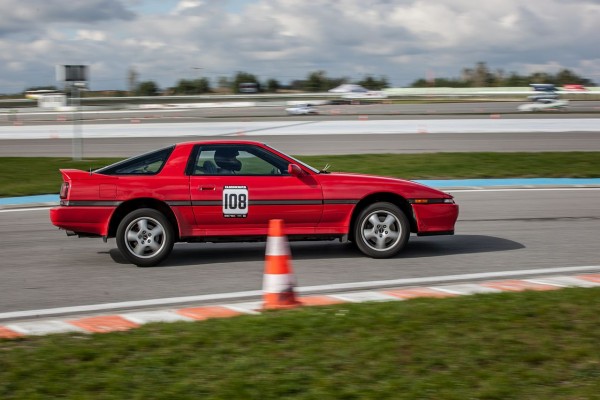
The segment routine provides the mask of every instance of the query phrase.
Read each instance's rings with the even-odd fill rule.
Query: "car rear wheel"
[[[125,216],[121,221],[117,229],[116,239],[117,245],[120,251],[129,261],[138,266],[143,267],[153,266],[161,262],[169,255],[172,250],[174,242],[174,237],[172,225],[165,216],[155,209],[145,208],[133,211]]]
[[[394,256],[404,248],[409,238],[410,232],[410,227],[408,219],[402,211],[394,204],[385,202],[377,202],[367,207],[360,212],[356,221],[354,233],[355,244],[364,254],[374,258],[386,258]]]

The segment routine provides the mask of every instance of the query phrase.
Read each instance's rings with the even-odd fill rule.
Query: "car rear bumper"
[[[114,210],[114,207],[87,207],[65,206],[50,208],[50,219],[53,225],[65,230],[73,232],[77,234],[83,233],[101,236],[107,236],[110,218]]]

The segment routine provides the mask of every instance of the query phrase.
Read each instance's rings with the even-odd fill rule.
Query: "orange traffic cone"
[[[296,283],[294,278],[290,261],[290,254],[289,245],[286,237],[283,233],[283,220],[279,219],[269,220],[269,225],[266,249],[266,254],[265,271],[263,281],[263,289],[264,309],[276,309],[298,307],[301,303],[295,299],[294,287]]]

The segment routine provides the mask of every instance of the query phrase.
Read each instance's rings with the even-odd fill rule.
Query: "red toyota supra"
[[[393,178],[318,170],[263,143],[241,140],[222,140],[180,143],[116,163],[91,172],[72,169],[61,169],[63,180],[60,192],[60,205],[49,210],[51,222],[72,236],[114,238],[121,253],[131,262],[139,266],[153,266],[164,260],[171,252],[175,242],[217,242],[266,240],[269,219],[284,219],[288,240],[350,240],[365,255],[376,258],[393,257],[405,247],[411,232],[420,235],[453,234],[459,210],[451,195],[415,182]]]

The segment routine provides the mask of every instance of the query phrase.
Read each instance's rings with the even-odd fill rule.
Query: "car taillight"
[[[67,182],[63,182],[61,186],[60,193],[60,198],[63,199],[67,198],[68,193],[69,189],[69,183]]]

